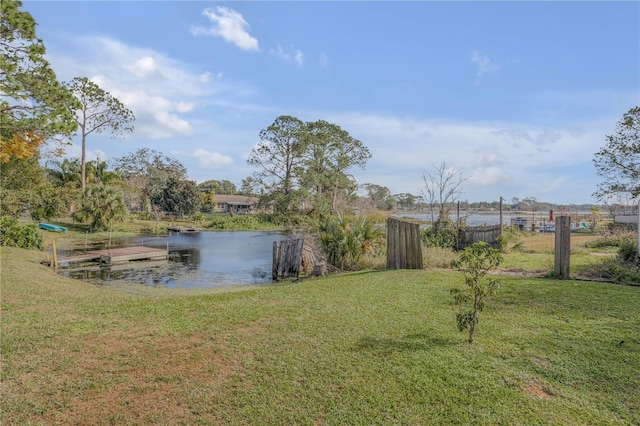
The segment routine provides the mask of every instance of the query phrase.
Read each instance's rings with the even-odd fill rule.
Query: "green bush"
[[[205,228],[216,230],[274,230],[279,229],[278,224],[274,223],[270,215],[219,215],[213,217],[207,225],[205,225]]]
[[[43,248],[43,239],[41,234],[35,225],[20,226],[14,218],[4,217],[0,217],[0,244],[4,246],[16,247],[25,249],[42,250]]]
[[[637,240],[628,238],[623,240],[619,246],[618,254],[623,262],[633,262],[638,260],[638,251]]]
[[[458,236],[458,227],[454,222],[450,220],[435,222],[432,227],[425,229],[422,234],[423,240],[427,247],[435,247],[455,249]]]

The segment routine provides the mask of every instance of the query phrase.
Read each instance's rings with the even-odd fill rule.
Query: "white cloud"
[[[191,114],[204,107],[223,103],[232,109],[237,101],[251,95],[254,91],[244,86],[227,84],[222,78],[222,72],[214,73],[210,71],[192,70],[190,66],[168,57],[154,50],[131,46],[110,38],[89,36],[67,41],[65,50],[60,52],[50,49],[48,56],[59,77],[68,80],[77,75],[85,75],[101,87],[114,95],[133,111],[136,116],[134,138],[167,138],[192,134],[193,128]]]
[[[507,162],[503,155],[497,152],[493,152],[485,149],[486,150],[476,150],[477,161],[478,167],[482,168],[487,167],[503,164]]]
[[[201,82],[206,83],[211,82],[212,78],[217,81],[221,80],[223,76],[223,72],[220,72],[215,75],[214,75],[210,72],[208,71],[199,75],[201,76],[199,76]]]
[[[301,50],[297,49],[291,44],[286,51],[280,44],[277,44],[275,49],[270,49],[269,54],[277,57],[287,62],[294,62],[300,67],[302,67],[304,63],[304,56]]]
[[[303,56],[302,52],[300,50],[296,50],[295,56],[294,58],[297,64],[301,67],[303,64],[304,63]]]
[[[63,157],[70,159],[79,159],[82,154],[82,148],[80,144],[71,143],[73,144],[64,147],[64,152]],[[87,147],[86,152],[86,161],[94,161],[99,158],[101,161],[105,161],[109,160],[109,155],[102,150],[98,149],[92,149],[89,147]]]
[[[512,179],[511,175],[507,172],[497,167],[478,167],[472,171],[469,181],[470,183],[479,185],[480,186],[488,186],[510,182]]]
[[[481,52],[476,50],[474,50],[471,55],[471,61],[477,64],[477,77],[479,78],[486,74],[497,71],[501,69],[501,65],[490,60],[488,56]]]
[[[131,109],[136,117],[134,125],[136,134],[152,138],[167,138],[179,135],[187,135],[192,133],[192,128],[189,122],[177,114],[185,113],[193,109],[193,103],[182,101],[173,101],[165,97],[151,94],[147,91],[141,89],[135,90],[123,87],[119,84],[103,76],[93,78],[99,81],[100,86],[118,98],[126,107]]]
[[[502,129],[492,132],[496,135],[501,136],[506,140],[519,146],[521,146],[522,143],[540,147],[547,145],[556,144],[562,137],[562,133],[549,129],[534,130],[530,129],[525,130],[516,128],[510,129]]]
[[[157,68],[157,64],[153,57],[147,56],[139,59],[133,64],[125,67],[131,71],[135,75],[139,77],[145,77],[155,72]]]
[[[201,13],[205,16],[213,23],[213,26],[206,28],[198,26],[192,28],[191,33],[195,36],[203,35],[208,36],[221,37],[227,41],[234,44],[244,50],[259,50],[258,40],[250,35],[247,31],[250,28],[248,24],[240,13],[232,9],[226,7],[218,6],[215,11],[211,8],[207,8]]]
[[[457,169],[462,169],[469,180],[464,184],[465,198],[472,200],[489,200],[504,196],[533,196],[553,202],[588,202],[584,195],[591,193],[597,179],[592,164],[592,157],[602,143],[602,135],[609,124],[606,120],[586,123],[568,122],[561,127],[541,127],[521,123],[481,122],[404,117],[380,114],[314,112],[307,117],[297,116],[303,120],[314,120],[320,117],[341,126],[371,150],[372,157],[364,171],[358,169],[350,170],[360,183],[369,182],[388,186],[392,193],[407,192],[418,194],[423,185],[422,173],[433,165],[446,162]]]
[[[322,68],[326,68],[327,67],[329,63],[328,57],[323,51],[320,55],[320,65]]]
[[[227,166],[232,165],[234,161],[231,157],[216,152],[212,152],[201,149],[196,149],[194,153],[193,152],[193,157],[197,158],[199,162],[202,167],[213,168],[219,168]]]

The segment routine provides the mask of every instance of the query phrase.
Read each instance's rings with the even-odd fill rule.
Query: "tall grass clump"
[[[585,247],[590,248],[620,247],[627,246],[636,242],[636,233],[634,232],[628,231],[620,231],[608,232],[600,237],[586,243],[585,242]]]
[[[454,250],[446,248],[436,247],[423,247],[423,264],[425,268],[442,268],[449,269],[453,261],[457,259],[457,255]]]
[[[524,249],[524,244],[521,239],[522,233],[514,227],[504,227],[502,234],[498,238],[499,247],[501,252],[505,253],[514,252],[522,252]]]
[[[592,248],[602,248],[617,247],[618,252],[616,257],[610,258],[586,268],[585,272],[589,275],[610,280],[622,284],[640,284],[640,262],[637,244],[637,233],[627,231],[617,232],[610,232],[596,239],[585,244],[585,247]]]

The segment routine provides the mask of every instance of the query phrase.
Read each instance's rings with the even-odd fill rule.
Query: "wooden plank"
[[[70,264],[88,262],[96,260],[100,258],[100,254],[88,253],[87,254],[71,256],[58,259],[58,264]]]
[[[147,247],[129,247],[119,249],[105,250],[101,251],[100,261],[103,263],[114,263],[148,259],[159,260],[157,259],[165,258],[169,255],[166,250]]]

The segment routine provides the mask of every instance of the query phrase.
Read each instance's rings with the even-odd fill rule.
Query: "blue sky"
[[[136,115],[135,131],[124,142],[93,134],[87,141],[90,158],[114,159],[146,146],[174,157],[187,167],[191,180],[227,179],[237,184],[256,171],[245,162],[260,133],[280,115],[293,115],[305,121],[325,120],[339,125],[370,148],[372,156],[365,169],[350,170],[360,184],[372,183],[388,187],[392,193],[409,192],[419,196],[424,172],[443,161],[467,176],[461,199],[476,201],[531,197],[560,204],[589,202],[599,180],[591,161],[624,113],[640,103],[640,2],[323,2],[79,1],[24,1],[24,7],[38,22],[38,36],[44,40],[49,60],[61,81],[86,75],[124,102]],[[79,157],[78,139],[67,155]]]

